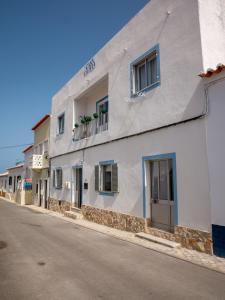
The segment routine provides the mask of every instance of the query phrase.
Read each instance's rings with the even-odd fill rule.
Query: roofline
[[[34,145],[31,145],[29,146],[23,150],[23,153],[25,153],[34,147],[32,146]]]
[[[40,125],[46,121],[50,116],[49,114],[46,114],[43,118],[36,123],[32,128],[33,131],[37,129]]]
[[[25,164],[21,164],[16,166],[14,166],[6,169],[9,170],[23,167],[24,165]]]
[[[0,177],[3,177],[8,176],[8,172],[4,172],[6,173],[0,173]]]
[[[218,64],[216,68],[217,69],[210,69],[212,68],[207,69],[207,71],[205,73],[203,72],[198,75],[202,78],[208,78],[216,74],[221,73],[224,69],[225,71],[225,65],[223,64]]]

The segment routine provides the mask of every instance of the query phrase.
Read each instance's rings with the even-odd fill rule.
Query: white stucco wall
[[[78,149],[84,146],[97,143],[149,129],[155,128],[199,115],[204,111],[204,97],[201,79],[196,76],[203,69],[198,9],[198,0],[152,0],[117,34],[94,56],[96,68],[84,78],[83,67],[53,98],[52,106],[51,141],[50,157]],[[72,132],[74,120],[74,99],[80,98],[87,90],[98,83],[98,81],[108,74],[109,116],[109,130],[101,135],[97,135],[86,141],[72,142]],[[141,97],[130,99],[130,64],[136,59],[157,44],[160,48],[160,62],[161,84]],[[65,111],[65,132],[62,136],[56,137],[57,129],[57,117]]]
[[[205,71],[209,68],[215,69],[218,63],[221,63],[225,64],[225,50],[224,52],[225,46],[225,0],[198,0],[199,4],[199,13],[201,36],[202,47],[203,59],[203,71]]]
[[[225,122],[225,72],[224,72],[217,76],[214,76],[208,80],[208,85],[209,109],[209,114],[207,120],[207,141],[208,157],[209,165],[210,187],[212,218],[212,224],[222,225],[225,226],[225,162],[224,158],[225,148],[225,140],[224,136]]]
[[[17,189],[17,177],[20,176],[21,176],[21,179],[25,178],[24,177],[24,170],[23,165],[22,167],[12,168],[13,169],[8,169],[8,179],[11,175],[12,177],[12,184],[10,187],[8,184],[8,192],[13,193],[14,184],[14,180],[16,180],[15,188]]]
[[[72,166],[79,165],[83,159],[83,180],[87,180],[89,187],[87,191],[83,190],[83,204],[89,204],[100,208],[109,209],[134,215],[143,217],[142,166],[142,157],[168,153],[176,153],[177,175],[178,211],[178,224],[203,230],[210,230],[210,206],[208,180],[207,162],[205,138],[205,125],[203,119],[138,136],[99,146],[56,158],[51,161],[52,170],[58,167],[62,167],[63,171],[63,190],[54,189],[51,181],[50,193],[50,197],[60,200],[72,201],[72,188],[65,188],[65,182],[72,182]],[[94,191],[94,167],[100,161],[113,160],[118,163],[119,192],[113,196],[103,196]],[[147,218],[150,214],[150,207],[147,211]],[[147,199],[147,205],[149,205],[149,199]]]

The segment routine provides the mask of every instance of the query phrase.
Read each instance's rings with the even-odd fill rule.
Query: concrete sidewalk
[[[216,271],[220,272],[225,274],[225,259],[199,252],[193,250],[189,250],[185,248],[171,248],[142,239],[136,237],[134,233],[118,230],[113,228],[98,224],[82,219],[73,219],[66,217],[62,214],[38,207],[34,205],[30,205],[28,206],[24,206],[25,208],[37,211],[44,214],[48,214],[50,216],[59,218],[67,222],[73,223],[80,226],[99,232],[103,234],[109,235],[119,239],[159,252],[191,263]],[[12,203],[14,203],[4,198],[1,198]]]

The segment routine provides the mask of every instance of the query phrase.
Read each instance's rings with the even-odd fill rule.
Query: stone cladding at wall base
[[[210,233],[208,232],[202,231],[181,226],[175,226],[175,231],[174,233],[176,242],[178,242],[184,247],[189,249],[193,249],[198,251],[207,253],[212,255],[213,251],[212,250],[212,238]]]
[[[98,208],[86,205],[82,205],[82,213],[85,219],[92,221],[96,223],[104,225],[118,229],[133,232],[135,233],[140,232],[145,232],[161,238],[167,239],[173,241],[180,243],[184,248],[195,250],[209,254],[212,254],[212,244],[211,233],[202,231],[181,226],[175,226],[174,233],[167,232],[156,228],[149,227],[150,221],[151,220],[112,211]]]
[[[116,229],[133,232],[137,233],[145,230],[145,219],[125,214],[116,212],[114,211],[96,208],[91,206],[83,205],[82,206],[82,213],[85,219],[100,224],[115,228]]]
[[[63,214],[66,212],[64,211],[69,211],[71,207],[71,203],[67,201],[62,200],[58,200],[51,198],[49,198],[48,201],[48,209],[52,211],[58,212]]]

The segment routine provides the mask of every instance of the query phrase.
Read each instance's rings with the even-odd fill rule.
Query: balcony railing
[[[41,170],[39,169],[44,169],[49,167],[49,162],[48,155],[46,154],[40,155],[34,154],[33,157],[32,165],[32,169]]]
[[[74,128],[73,133],[73,141],[76,141],[87,138],[102,132],[108,130],[108,126],[107,117],[109,117],[105,114],[100,118],[102,119],[95,119],[86,124],[80,124],[78,128]]]

